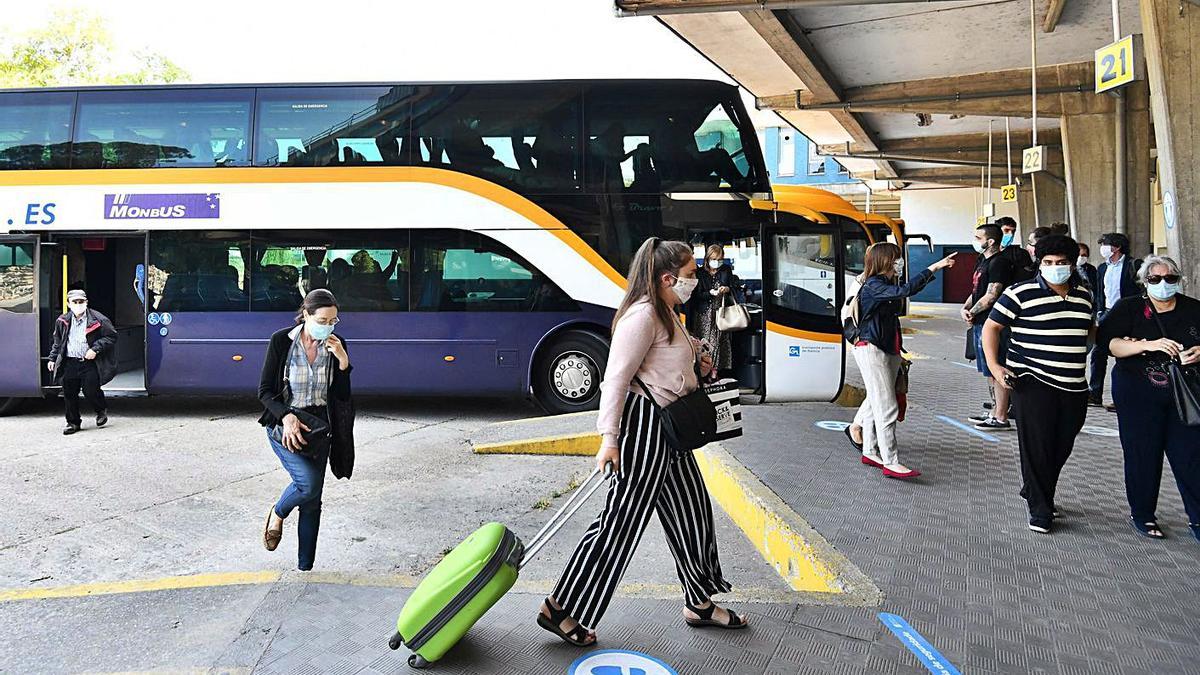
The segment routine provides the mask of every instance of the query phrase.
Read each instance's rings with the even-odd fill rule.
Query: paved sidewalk
[[[1200,544],[1190,537],[1169,469],[1165,472],[1159,518],[1171,537],[1162,543],[1139,538],[1127,524],[1115,416],[1094,408],[1060,485],[1061,528],[1048,537],[1027,531],[1013,431],[978,434],[953,424],[978,410],[984,395],[983,379],[961,362],[960,324],[946,307],[914,305],[908,346],[917,353],[908,420],[900,425],[901,459],[925,473],[917,482],[892,481],[860,464],[840,432],[816,423],[850,420],[854,411],[829,404],[747,406],[743,408],[749,434],[725,447],[883,591],[881,607],[789,603],[777,579],[725,513],[717,514],[723,562],[736,587],[729,604],[750,617],[754,627],[742,632],[699,631],[682,624],[673,571],[653,520],[618,598],[600,628],[600,648],[637,650],[663,660],[681,674],[921,673],[930,671],[878,620],[880,611],[902,616],[963,673],[1194,673],[1200,671]],[[237,459],[230,479],[204,473],[205,491],[200,497],[168,494],[158,485],[128,514],[112,487],[99,494],[103,512],[66,534],[18,478],[8,489],[42,511],[18,515],[0,534],[0,577],[29,587],[200,571],[222,572],[225,582],[180,589],[178,579],[153,592],[141,584],[101,589],[118,593],[0,602],[0,672],[406,673],[405,653],[386,649],[397,611],[415,581],[446,545],[493,511],[523,532],[535,530],[548,511],[531,505],[562,487],[562,476],[587,469],[585,458],[472,456],[463,438],[495,419],[535,413],[514,407],[469,418],[437,406],[394,417],[380,406],[368,416],[364,434],[378,445],[362,476],[330,493],[330,510],[339,519],[322,541],[322,574],[272,573],[267,581],[236,572],[286,564],[243,545],[258,521],[256,503],[279,480],[263,457]],[[532,623],[539,601],[569,551],[559,542],[433,672],[471,675],[561,673],[583,653],[559,642]],[[28,447],[7,460],[31,478],[70,490],[86,478],[63,473],[69,459],[58,450]],[[427,505],[400,496],[415,483],[433,491],[463,490],[472,502],[442,514],[448,499]],[[126,558],[142,532],[169,534],[165,552]],[[161,462],[170,448],[146,416],[137,436]],[[221,550],[219,528],[238,527],[234,552]],[[228,411],[221,408],[182,427],[199,429]],[[467,476],[446,482],[444,466],[458,462]],[[173,529],[154,525],[163,514],[184,519]],[[93,455],[123,461],[105,441]],[[216,526],[203,522],[213,503],[221,505]],[[105,537],[119,544],[115,556],[102,556]],[[201,459],[220,455],[220,441],[205,446]],[[587,517],[562,538],[573,542]],[[44,567],[56,578],[35,583]]]

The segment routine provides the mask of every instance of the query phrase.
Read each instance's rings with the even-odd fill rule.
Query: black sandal
[[[550,613],[549,617],[539,610],[537,622],[540,627],[554,634],[567,643],[577,647],[589,647],[597,643],[597,639],[579,623],[572,630],[565,632],[560,628],[562,622],[570,617],[567,611],[563,609],[556,609],[547,597],[545,604]]]
[[[1130,520],[1132,525],[1139,534],[1148,538],[1155,539],[1164,539],[1165,535],[1155,521],[1151,521],[1144,523],[1138,523],[1131,515]]]
[[[860,453],[863,451],[863,444],[854,440],[853,436],[850,430],[850,426],[846,426],[843,430],[846,437],[853,448]]]
[[[692,619],[685,616],[685,621],[689,626],[696,627],[717,627],[729,630],[743,629],[749,625],[731,609],[727,609],[729,616],[729,623],[727,624],[711,619],[716,609],[716,604],[711,604],[708,608],[702,609],[688,605],[684,605],[690,611],[700,617],[699,619]]]

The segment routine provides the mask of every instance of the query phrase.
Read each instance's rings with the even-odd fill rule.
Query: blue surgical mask
[[[1180,284],[1171,284],[1164,280],[1156,284],[1147,284],[1147,291],[1151,297],[1161,301],[1165,301],[1170,299],[1180,291]]]
[[[327,339],[333,332],[335,326],[329,325],[323,325],[315,322],[312,318],[306,319],[305,326],[305,330],[312,339],[319,341]]]
[[[1001,247],[1006,247],[1010,245],[1014,239],[1014,235],[1010,233],[1006,233],[1002,235],[1001,243]]]
[[[1049,284],[1056,285],[1060,285],[1064,284],[1070,279],[1072,272],[1072,268],[1068,265],[1052,265],[1040,267],[1041,274]]]

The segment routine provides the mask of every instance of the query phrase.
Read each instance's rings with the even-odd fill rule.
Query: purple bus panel
[[[524,394],[528,389],[530,360],[534,349],[546,334],[561,326],[576,323],[594,330],[606,331],[612,315],[610,308],[586,307],[580,312],[446,312],[342,313],[337,333],[346,338],[354,366],[354,390],[359,393],[471,395],[476,394]],[[183,313],[149,316],[147,380],[149,393],[252,393],[256,390],[269,336],[277,329],[293,325],[291,313]]]
[[[15,313],[0,309],[0,344],[4,354],[0,361],[0,397],[41,397],[41,364],[38,341],[38,315],[34,313]]]

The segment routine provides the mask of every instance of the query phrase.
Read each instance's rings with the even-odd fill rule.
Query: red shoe
[[[882,467],[883,475],[890,478],[902,480],[907,480],[915,478],[921,475],[920,471],[913,469],[906,472],[900,472],[894,471],[885,467]]]
[[[861,463],[875,468],[884,469],[884,465],[880,462],[871,459],[865,455],[861,455]]]

